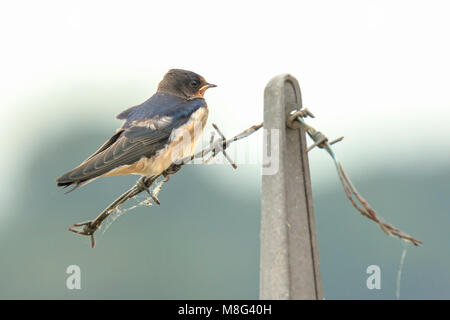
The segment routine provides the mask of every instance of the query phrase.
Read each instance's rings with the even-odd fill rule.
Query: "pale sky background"
[[[142,1],[79,1],[3,1],[0,5],[0,104],[2,153],[1,162],[2,172],[0,201],[4,204],[12,192],[20,192],[15,180],[21,173],[21,168],[38,147],[45,144],[45,137],[63,131],[75,122],[103,127],[106,140],[121,123],[113,118],[121,111],[142,102],[152,95],[165,72],[173,67],[196,71],[218,87],[207,92],[206,97],[210,110],[209,124],[217,123],[227,135],[231,135],[262,121],[264,87],[271,78],[281,73],[290,73],[300,81],[304,104],[317,116],[309,123],[332,138],[344,135],[345,139],[335,149],[352,177],[363,177],[373,171],[396,170],[429,173],[449,165],[450,149],[450,97],[449,93],[450,63],[450,2],[444,1]],[[338,185],[338,181],[331,161],[325,153],[315,150],[310,157],[314,186]],[[240,143],[249,147],[261,147],[260,135]],[[93,151],[89,149],[72,163],[67,163],[67,170]],[[0,221],[7,216],[7,210],[1,210]],[[250,186],[254,181],[242,181]]]
[[[449,3],[445,1],[231,1],[224,2],[188,1],[13,1],[0,4],[0,25],[2,44],[0,64],[1,115],[4,120],[2,134],[16,139],[3,139],[3,148],[14,154],[20,152],[40,136],[27,137],[23,132],[39,132],[51,126],[64,126],[71,117],[112,119],[122,109],[141,102],[153,93],[163,74],[170,68],[185,68],[198,72],[220,87],[207,93],[207,99],[211,109],[210,122],[215,122],[233,133],[262,119],[263,89],[270,78],[281,73],[288,72],[299,78],[305,103],[318,117],[311,123],[332,137],[344,135],[347,139],[340,147],[343,154],[358,154],[358,159],[343,159],[350,162],[368,160],[383,164],[383,157],[376,159],[382,149],[395,155],[388,160],[404,164],[404,153],[421,150],[420,154],[437,162],[447,162],[450,146],[448,119],[450,112],[450,98],[448,92],[450,44],[447,37],[450,29]],[[80,104],[78,109],[66,109],[62,100],[59,108],[50,110],[45,104],[33,109],[27,108],[26,100],[53,94],[62,88],[87,97],[91,94],[105,94],[105,102],[93,107]],[[122,89],[127,90],[135,86],[146,87],[149,93],[113,106],[108,102],[108,92]],[[18,159],[2,157],[7,163]]]

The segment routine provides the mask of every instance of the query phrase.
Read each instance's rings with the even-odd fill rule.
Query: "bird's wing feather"
[[[90,156],[85,160],[82,162],[84,163],[86,162],[101,152],[109,148],[113,143],[117,141],[117,140],[124,131],[125,130],[120,130],[115,134],[101,146],[100,146],[98,150],[96,151]]]

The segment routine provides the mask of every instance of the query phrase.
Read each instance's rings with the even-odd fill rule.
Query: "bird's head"
[[[159,84],[158,89],[159,92],[164,92],[176,95],[185,98],[191,98],[198,97],[203,98],[205,91],[209,88],[216,87],[216,85],[208,83],[203,77],[193,72],[185,70],[179,69],[170,69],[165,75],[163,79]]]

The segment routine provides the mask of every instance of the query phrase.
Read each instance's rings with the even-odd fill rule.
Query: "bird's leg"
[[[145,183],[145,176],[143,176],[137,181],[136,186],[138,188],[143,191],[145,191],[149,194],[152,199],[156,204],[160,205],[160,202],[155,195],[151,192],[149,188]]]
[[[162,174],[165,179],[164,178],[164,183],[168,182],[170,178],[170,175],[172,175],[179,171],[181,169],[182,165],[172,164],[169,168],[165,170]]]

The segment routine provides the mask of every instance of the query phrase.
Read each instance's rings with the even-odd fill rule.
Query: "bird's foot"
[[[181,164],[172,164],[170,167],[163,172],[163,176],[166,177],[170,175],[174,174],[180,170],[182,166]]]

